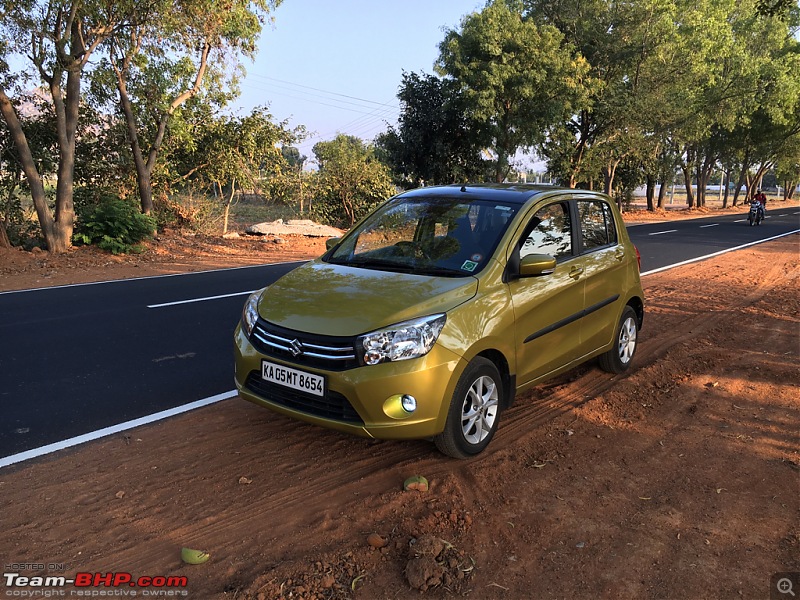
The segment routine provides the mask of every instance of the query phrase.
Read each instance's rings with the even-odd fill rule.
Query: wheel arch
[[[492,362],[498,370],[501,376],[503,385],[502,408],[505,409],[512,405],[515,395],[515,376],[511,374],[509,364],[504,354],[500,351],[496,349],[485,349],[476,355],[484,358]]]
[[[636,314],[637,322],[637,326],[640,331],[643,325],[644,315],[644,304],[643,299],[637,296],[634,296],[628,300],[627,305],[631,307]]]

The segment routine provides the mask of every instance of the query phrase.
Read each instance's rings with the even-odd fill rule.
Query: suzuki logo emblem
[[[297,339],[295,339],[290,342],[290,350],[295,357],[296,357],[303,353],[303,348],[301,342]]]

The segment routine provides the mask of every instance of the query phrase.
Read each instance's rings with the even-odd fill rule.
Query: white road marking
[[[26,451],[6,457],[0,459],[0,468],[20,462],[52,453],[81,444],[161,420],[199,408],[237,396],[237,390],[233,390],[190,403],[102,429]]]
[[[254,292],[256,290],[249,290],[251,291],[246,291],[215,296],[190,299],[179,301],[151,305],[147,305],[147,308],[152,309],[172,306],[193,303],[239,296],[248,295]]]
[[[712,224],[704,225],[700,226],[700,228],[705,228],[714,227],[720,225],[717,223]]]
[[[651,236],[660,235],[668,233],[676,232],[679,230],[668,230],[666,231],[656,232],[648,234]]]

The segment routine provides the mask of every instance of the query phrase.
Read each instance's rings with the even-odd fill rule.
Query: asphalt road
[[[16,455],[233,390],[232,335],[247,293],[270,283],[299,263],[288,263],[190,274],[0,293],[0,466],[20,460]],[[800,210],[776,208],[762,226],[748,227],[744,214],[628,227],[631,237],[642,255],[642,273],[797,231],[800,226]]]

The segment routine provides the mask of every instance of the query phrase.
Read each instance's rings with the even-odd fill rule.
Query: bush
[[[156,222],[154,218],[141,213],[136,205],[111,196],[105,196],[97,204],[88,206],[86,215],[78,214],[78,221],[73,238],[74,243],[81,244],[95,244],[100,248],[114,254],[141,252],[143,248],[139,243],[144,240],[152,237],[156,230]]]
[[[183,230],[187,230],[209,234],[216,233],[220,228],[220,208],[218,202],[204,196],[197,196],[191,194],[177,195],[167,198],[159,198],[154,200],[154,214],[159,226]]]
[[[4,222],[9,241],[12,246],[18,246],[29,249],[36,245],[40,244],[39,237],[40,230],[36,214],[32,207],[25,208],[18,196],[14,195],[5,201],[5,206],[0,206],[0,221]]]

